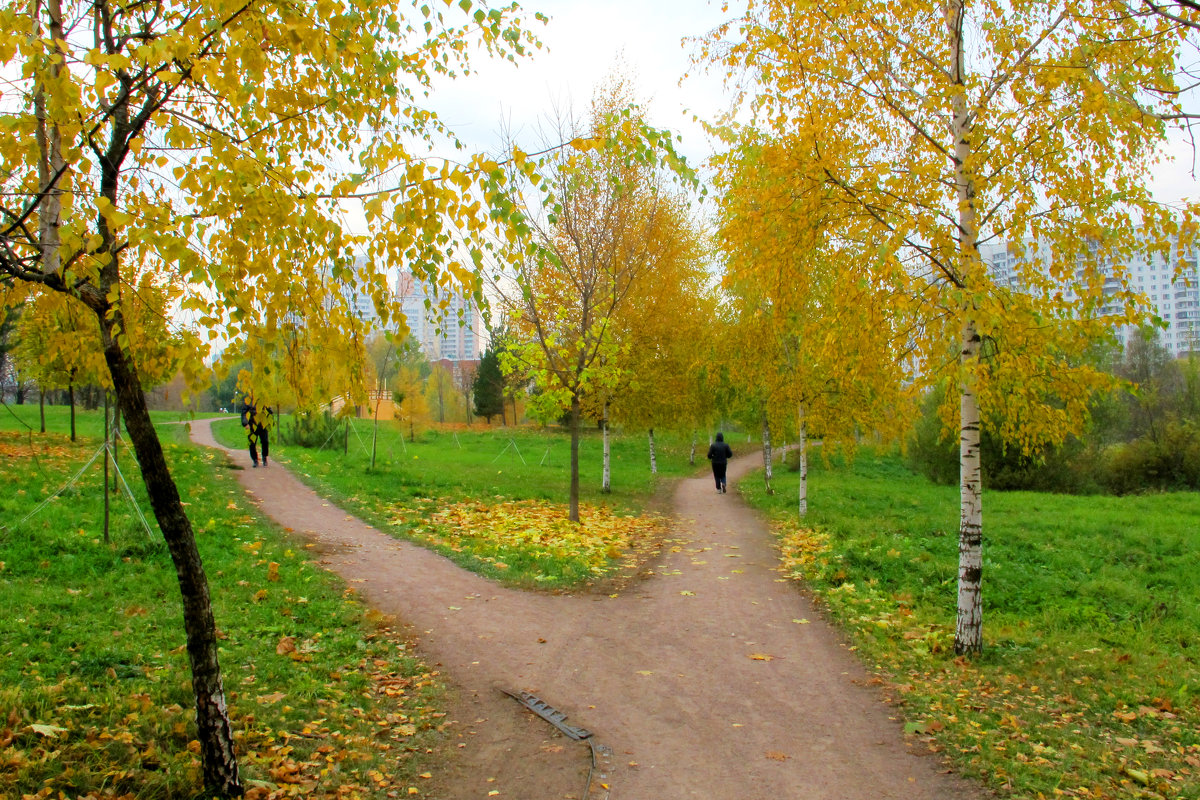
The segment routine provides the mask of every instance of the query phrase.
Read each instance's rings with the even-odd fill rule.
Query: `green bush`
[[[927,477],[935,483],[941,485],[951,485],[959,480],[959,449],[957,443],[943,436],[943,427],[937,411],[944,392],[943,387],[927,395],[922,404],[922,413],[914,425],[907,448],[906,461],[910,469]]]
[[[291,426],[281,422],[280,427],[282,443],[293,444],[308,448],[316,448],[321,447],[332,441],[342,442],[340,434],[343,423],[340,418],[335,418],[327,411],[315,411],[297,412],[291,415]]]
[[[1088,494],[1102,491],[1101,483],[1096,479],[1101,467],[1096,456],[1083,440],[1071,437],[1060,446],[1048,448],[1040,454],[1023,454],[1018,447],[1008,447],[985,429],[981,435],[981,452],[983,481],[986,488],[1005,491],[1020,490],[1077,494]],[[936,411],[943,395],[940,390],[927,397],[909,440],[906,457],[909,468],[940,485],[952,485],[959,481],[959,446],[955,438],[943,436],[943,425]]]
[[[1192,424],[1168,423],[1160,439],[1142,438],[1110,449],[1103,469],[1103,481],[1109,491],[1116,494],[1127,494],[1149,489],[1200,489],[1200,430]]]

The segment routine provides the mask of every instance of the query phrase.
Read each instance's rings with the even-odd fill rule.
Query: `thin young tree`
[[[668,190],[669,179],[658,158],[681,168],[668,137],[647,127],[637,107],[632,112],[628,84],[617,78],[594,99],[588,125],[567,121],[557,138],[576,143],[572,149],[554,149],[541,169],[548,182],[525,198],[520,212],[529,228],[530,238],[509,249],[507,273],[495,285],[511,324],[511,340],[501,363],[507,374],[527,374],[540,390],[529,399],[546,420],[566,414],[570,436],[569,519],[579,522],[579,439],[585,402],[611,375],[620,346],[614,327],[617,315],[641,277],[650,274],[658,264],[671,231],[678,200]]]

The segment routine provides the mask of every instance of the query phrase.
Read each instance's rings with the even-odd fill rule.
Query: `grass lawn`
[[[349,433],[318,449],[272,443],[272,456],[289,466],[312,487],[382,530],[430,546],[466,567],[507,584],[529,588],[562,589],[576,587],[610,577],[639,559],[646,549],[657,543],[666,523],[655,511],[656,494],[664,481],[692,474],[697,468],[689,463],[691,441],[674,434],[656,435],[657,474],[651,474],[647,435],[643,432],[611,436],[612,493],[601,493],[602,444],[598,431],[588,430],[580,444],[581,527],[565,521],[569,483],[569,437],[559,429],[502,428],[443,431],[418,429],[415,441],[399,425],[380,423],[374,470],[371,466],[373,422],[355,419]],[[218,440],[231,447],[244,448],[245,439],[237,419],[213,424]],[[698,442],[698,462],[703,463],[707,439]]]
[[[124,452],[120,463],[150,524],[147,534],[125,497],[112,497],[111,543],[104,543],[100,463],[72,479],[99,446],[100,414],[80,414],[76,445],[67,440],[66,408],[47,408],[48,434],[31,433],[6,412],[0,419],[0,477],[10,486],[0,500],[0,618],[0,796],[187,798],[199,795],[199,759],[179,597],[173,566],[152,518],[133,457]],[[440,722],[438,677],[409,654],[409,646],[384,619],[367,611],[346,587],[308,560],[303,548],[257,518],[229,471],[219,468],[217,457],[184,444],[186,428],[159,427],[204,557],[220,634],[223,675],[243,773],[251,798],[297,796],[331,798],[353,793],[371,799],[422,794],[428,753]],[[37,407],[11,407],[37,428]]]
[[[972,661],[953,657],[957,573],[958,489],[937,486],[907,470],[896,455],[861,452],[853,462],[814,463],[810,472],[809,514],[801,527],[796,518],[797,473],[777,470],[774,496],[765,496],[761,481],[742,481],[742,494],[772,517],[791,573],[809,585],[903,705],[910,733],[927,738],[1006,797],[1200,798],[1200,592],[1195,566],[1200,544],[1200,493],[1186,493],[1117,497],[1078,497],[1021,492],[984,494],[984,655]]]

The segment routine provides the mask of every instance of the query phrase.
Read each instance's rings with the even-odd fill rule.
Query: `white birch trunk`
[[[603,460],[602,479],[602,493],[611,493],[611,457],[609,427],[609,406],[607,400],[603,406],[602,427]]]
[[[803,403],[799,407],[798,437],[799,463],[798,515],[802,518],[807,514],[807,459],[806,422]]]
[[[764,466],[764,475],[767,494],[773,494],[772,479],[773,479],[772,464],[773,458],[769,424],[768,418],[764,414],[762,426],[762,442]]]
[[[691,439],[691,443],[689,459],[689,465],[694,467],[695,463],[697,443],[697,435],[695,431],[693,431],[693,435]]]
[[[655,446],[654,432],[653,428],[650,428],[648,434],[650,463],[651,473],[656,475],[657,473],[656,455]]]
[[[960,428],[960,508],[959,563],[955,647],[956,654],[979,653],[982,649],[982,527],[980,433],[980,411],[974,387],[974,373],[979,355],[980,341],[969,299],[962,308]],[[974,182],[966,167],[971,155],[971,126],[966,99],[964,27],[965,23],[965,0],[950,0],[946,14],[952,62],[950,78],[953,84],[951,132],[954,140],[954,168],[958,205],[960,278],[969,292],[982,277],[978,251],[978,220],[976,215]]]

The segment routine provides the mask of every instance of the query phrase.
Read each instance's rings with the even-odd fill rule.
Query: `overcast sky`
[[[474,61],[478,74],[439,86],[432,103],[448,124],[465,140],[472,151],[496,151],[500,142],[499,130],[507,124],[527,150],[539,143],[537,128],[558,107],[585,113],[594,89],[621,61],[634,74],[641,99],[649,101],[652,125],[669,128],[683,136],[681,150],[695,166],[711,152],[701,127],[692,122],[692,114],[711,121],[728,107],[729,100],[718,75],[691,69],[690,56],[695,46],[684,39],[701,36],[735,14],[721,11],[721,3],[707,0],[523,0],[529,15],[538,10],[550,17],[549,24],[532,23],[545,48],[517,65],[481,58]],[[1172,150],[1177,160],[1156,170],[1155,191],[1161,201],[1200,196],[1200,185],[1192,174],[1192,147],[1179,136]],[[680,84],[682,75],[694,73]]]
[[[649,102],[652,124],[671,129],[684,136],[683,151],[693,161],[709,154],[701,128],[691,122],[692,113],[713,120],[728,104],[719,77],[711,75],[679,80],[690,68],[689,57],[695,46],[682,40],[702,35],[729,17],[718,4],[700,0],[529,0],[523,3],[530,15],[537,10],[551,18],[545,25],[532,20],[532,26],[545,48],[517,64],[479,58],[473,61],[477,74],[439,86],[432,102],[447,123],[474,149],[493,150],[499,142],[498,131],[507,124],[523,143],[537,144],[537,128],[559,107],[585,114],[594,89],[621,63],[635,78],[639,99]]]

